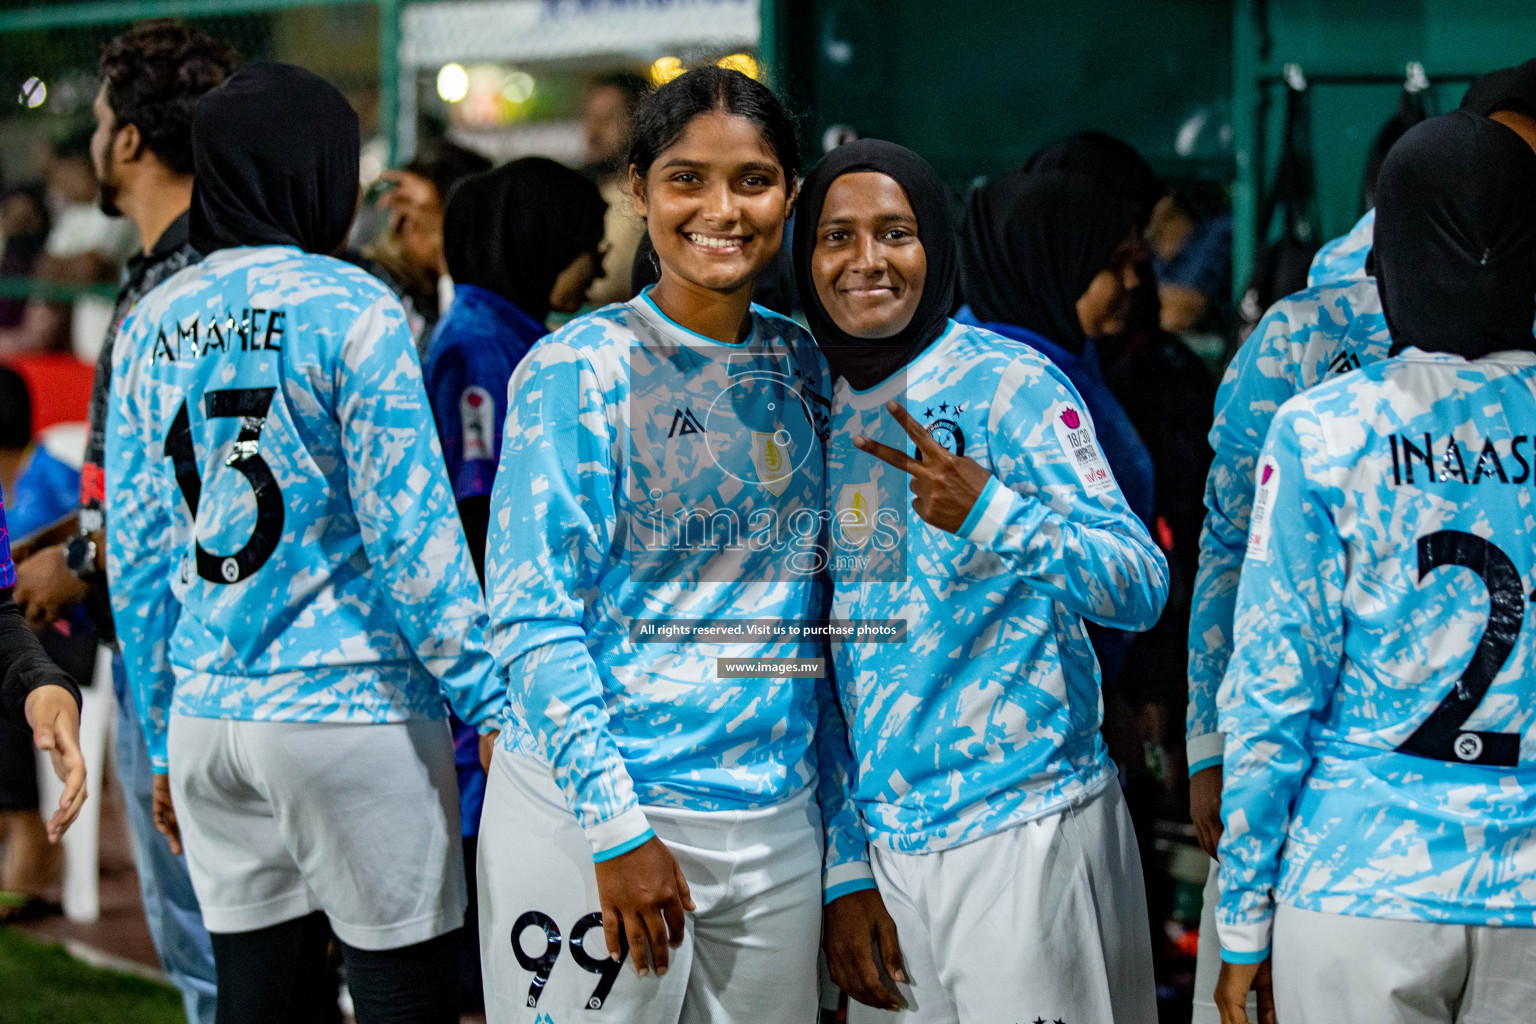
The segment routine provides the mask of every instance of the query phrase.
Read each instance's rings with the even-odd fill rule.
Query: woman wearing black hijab
[[[864,139],[834,151],[807,177],[801,192],[793,259],[808,322],[838,379],[833,392],[826,488],[834,503],[830,568],[835,620],[906,620],[907,635],[894,643],[833,642],[835,678],[852,750],[846,766],[824,766],[820,792],[826,838],[826,951],[832,978],[851,995],[850,1022],[880,1020],[890,1010],[909,1021],[1055,1019],[1151,1023],[1157,1017],[1142,879],[1132,828],[1101,736],[1099,675],[1083,620],[1139,630],[1157,620],[1166,592],[1167,566],[1110,475],[1079,396],[1057,366],[1005,337],[948,319],[957,267],[944,187],[922,158],[892,143]]]
[[[1531,519],[1528,439],[1536,413],[1536,156],[1514,131],[1479,115],[1458,111],[1413,126],[1390,150],[1378,180],[1373,260],[1392,345],[1389,358],[1319,384],[1280,407],[1258,463],[1253,518],[1236,606],[1235,643],[1218,704],[1226,752],[1222,794],[1221,900],[1216,917],[1224,963],[1215,996],[1224,1024],[1243,1024],[1246,993],[1257,987],[1262,1015],[1271,964],[1275,1015],[1282,1021],[1511,1021],[1531,1018],[1531,957],[1536,948],[1536,896],[1527,866],[1536,861],[1536,778],[1533,773],[1531,577],[1536,571],[1536,528]]]
[[[454,285],[454,300],[435,331],[422,366],[450,477],[477,568],[483,572],[485,534],[491,485],[499,458],[508,380],[532,344],[548,332],[545,321],[550,312],[576,313],[592,280],[600,273],[605,204],[597,187],[579,173],[545,157],[527,157],[462,180],[451,190],[444,215],[444,254]]]
[[[253,64],[201,97],[194,112],[191,239],[208,256],[143,297],[121,327],[107,426],[108,563],[122,652],[154,769],[155,824],[186,857],[213,944],[220,1024],[279,1024],[300,1018],[332,931],[341,949],[360,1024],[445,1024],[457,1020],[454,956],[465,900],[452,742],[442,714],[445,701],[476,726],[499,715],[505,691],[484,648],[485,608],[438,448],[405,311],[380,281],[337,259],[358,199],[359,121],[339,91],[310,72],[280,64]]]

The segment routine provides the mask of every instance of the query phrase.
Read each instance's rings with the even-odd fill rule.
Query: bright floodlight
[[[447,103],[457,103],[467,96],[469,89],[469,77],[464,67],[457,63],[450,63],[443,66],[438,73],[436,84],[438,95]]]
[[[535,82],[532,76],[525,71],[515,70],[507,73],[502,90],[504,97],[509,101],[515,104],[520,104],[530,99],[534,92]]]

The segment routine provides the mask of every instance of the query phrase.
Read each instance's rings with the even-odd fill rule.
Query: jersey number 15
[[[199,541],[196,545],[196,564],[199,577],[217,584],[235,584],[258,571],[276,549],[284,524],[285,514],[280,487],[259,450],[260,435],[276,389],[271,387],[213,390],[204,395],[205,418],[240,418],[243,424],[225,464],[239,471],[248,480],[256,499],[257,521],[250,540],[238,551],[227,556],[208,552]],[[188,405],[184,399],[164,440],[163,455],[172,460],[177,481],[195,524],[198,513],[202,483],[192,434]]]

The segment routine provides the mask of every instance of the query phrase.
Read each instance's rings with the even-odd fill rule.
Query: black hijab
[[[596,185],[581,174],[545,157],[527,157],[460,180],[449,193],[444,214],[444,251],[450,275],[456,283],[478,286],[509,300],[530,317],[542,322],[549,313],[549,295],[559,274],[583,253],[596,252],[603,237],[606,205]]]
[[[792,264],[808,325],[834,372],[847,379],[852,387],[864,391],[892,375],[946,331],[952,307],[958,265],[947,188],[928,162],[911,150],[885,140],[860,139],[840,147],[821,160],[808,174],[801,188],[794,225]],[[862,339],[848,334],[836,325],[819,298],[811,272],[812,255],[825,198],[834,180],[848,173],[878,172],[900,184],[914,213],[926,261],[926,275],[923,293],[909,325],[888,339]]]
[[[1098,131],[1083,131],[1037,150],[1023,165],[1023,171],[1034,173],[1057,171],[1081,175],[1130,200],[1135,206],[1138,225],[1144,229],[1148,224],[1153,208],[1168,189],[1139,152],[1129,144],[1109,134]]]
[[[1099,272],[1105,269],[1113,252],[1136,228],[1136,208],[1130,200],[1088,177],[1060,172],[1034,172],[1022,167],[977,189],[969,199],[960,227],[960,263],[963,293],[977,320],[1024,327],[1073,352],[1081,352],[1087,339],[1077,316],[1076,303]]]
[[[195,173],[190,218],[190,242],[204,254],[236,246],[292,245],[312,253],[331,255],[343,244],[356,211],[359,186],[359,122],[355,113],[336,87],[307,70],[285,64],[255,63],[241,69],[199,99],[193,113],[192,146]]]
[[[1493,352],[1536,348],[1531,326],[1536,315],[1536,155],[1514,131],[1478,115],[1460,110],[1422,122],[1405,133],[1386,157],[1378,183],[1378,203],[1373,245],[1380,296],[1392,338],[1393,354],[1409,346],[1475,359]]]
[[[1500,110],[1513,108],[1531,116],[1536,116],[1536,58],[1513,67],[1500,69],[1485,74],[1471,82],[1459,108],[1479,115],[1488,116]]]

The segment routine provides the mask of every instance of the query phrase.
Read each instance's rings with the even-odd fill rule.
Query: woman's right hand
[[[668,971],[669,948],[681,945],[684,935],[684,912],[695,910],[687,882],[675,857],[659,838],[655,837],[620,856],[595,864],[603,927],[609,955],[614,960],[622,960],[626,943],[638,976],[644,977],[652,966],[659,977]]]

